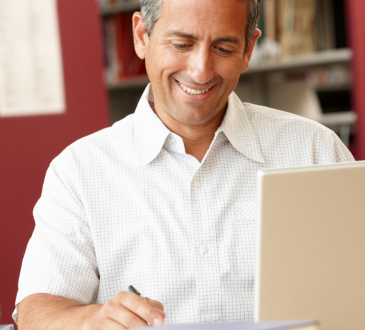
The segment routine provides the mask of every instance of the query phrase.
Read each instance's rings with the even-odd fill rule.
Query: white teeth
[[[186,92],[192,95],[200,95],[205,93],[209,91],[209,89],[203,91],[199,90],[195,90],[187,87],[180,83],[179,83],[185,92]]]

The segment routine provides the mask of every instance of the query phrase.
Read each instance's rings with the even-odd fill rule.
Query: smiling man
[[[352,161],[353,157],[333,132],[315,122],[284,112],[241,102],[234,93],[240,74],[247,69],[254,45],[260,33],[256,28],[260,0],[141,0],[142,11],[133,15],[135,48],[138,55],[145,60],[151,84],[146,89],[134,114],[106,129],[75,142],[53,161],[48,169],[41,197],[34,210],[36,228],[27,248],[21,273],[14,317],[18,320],[20,330],[79,329],[106,330],[130,328],[166,323],[251,321],[253,317],[253,301],[255,250],[256,174],[259,169]],[[145,299],[127,290],[130,285],[134,286],[151,299]]]

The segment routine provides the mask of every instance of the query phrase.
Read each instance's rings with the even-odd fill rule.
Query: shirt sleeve
[[[83,303],[88,304],[95,301],[99,285],[99,277],[95,253],[90,228],[87,222],[78,186],[76,166],[74,166],[74,160],[70,152],[66,150],[52,162],[46,174],[41,196],[34,209],[35,228],[26,250],[19,280],[19,288],[16,300],[16,308],[13,314],[14,321],[17,322],[17,306],[27,296],[37,293],[45,293],[65,297]]]
[[[315,152],[314,155],[315,164],[328,164],[333,163],[354,162],[355,160],[353,156],[346,146],[343,143],[336,133],[326,128],[326,130],[317,131],[316,137],[314,141],[315,146],[314,147]]]

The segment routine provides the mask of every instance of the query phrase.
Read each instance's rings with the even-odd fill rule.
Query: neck
[[[150,105],[154,105],[154,111],[167,128],[172,132],[181,137],[184,143],[186,153],[191,155],[201,162],[206,154],[214,138],[215,133],[221,125],[226,111],[224,110],[219,112],[218,115],[205,123],[196,125],[190,125],[184,124],[173,118],[170,114],[160,107],[150,101]]]

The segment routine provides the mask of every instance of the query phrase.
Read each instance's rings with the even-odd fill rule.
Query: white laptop
[[[320,322],[319,330],[365,330],[365,161],[344,164],[322,165],[284,169],[263,170],[258,173],[258,205],[256,277],[255,300],[255,321],[315,319]]]

